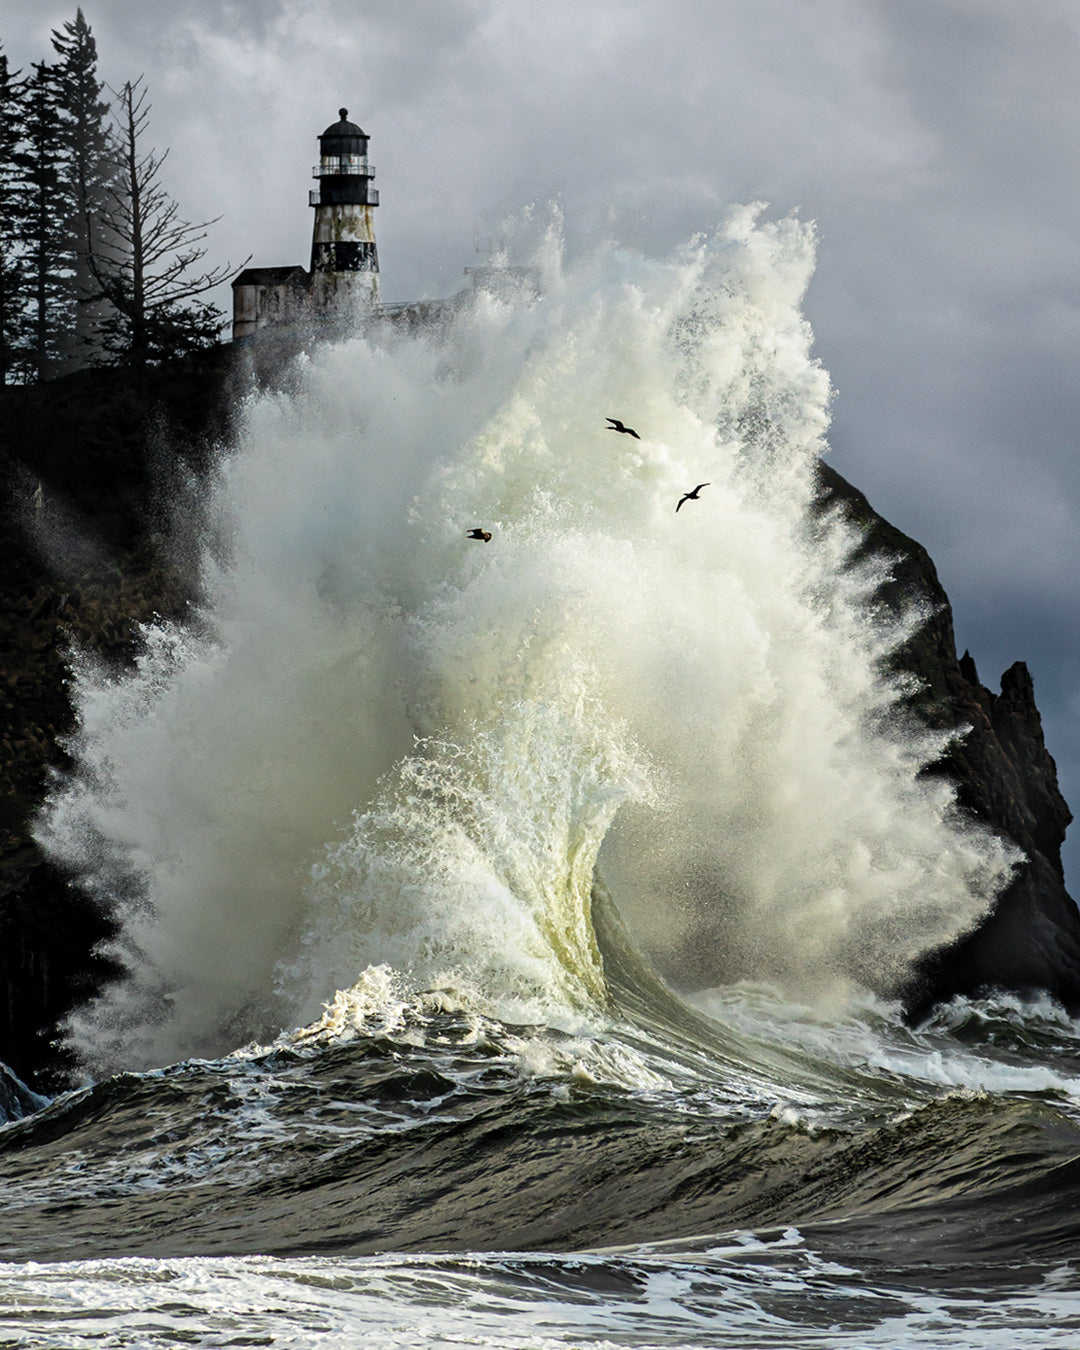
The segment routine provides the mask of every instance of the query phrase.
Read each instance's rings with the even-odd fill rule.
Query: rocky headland
[[[947,776],[956,784],[959,807],[1020,847],[1026,858],[990,913],[977,928],[949,946],[926,956],[900,993],[912,1021],[925,1016],[933,1006],[955,995],[972,995],[995,988],[1023,994],[1049,993],[1072,1013],[1080,1012],[1080,912],[1065,888],[1061,850],[1072,815],[1058,785],[1055,763],[1045,744],[1032,678],[1025,664],[1018,660],[1003,673],[998,694],[982,684],[969,652],[957,656],[951,607],[927,550],[875,513],[864,495],[826,464],[820,465],[820,508],[840,508],[865,531],[861,552],[885,554],[890,560],[891,579],[879,586],[876,602],[897,613],[914,603],[930,616],[895,657],[896,668],[916,676],[920,687],[912,702],[915,712],[932,727],[962,732],[929,772]]]

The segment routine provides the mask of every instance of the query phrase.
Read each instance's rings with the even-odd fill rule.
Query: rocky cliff
[[[952,996],[999,987],[1024,994],[1047,991],[1073,1013],[1080,1012],[1080,913],[1065,888],[1060,850],[1072,815],[1058,787],[1055,763],[1045,745],[1032,679],[1024,662],[1016,662],[1003,674],[997,695],[980,683],[974,661],[967,652],[957,657],[950,605],[927,551],[875,513],[864,496],[826,464],[821,465],[819,507],[840,509],[864,529],[863,553],[884,553],[890,557],[892,579],[880,587],[877,602],[897,612],[916,602],[932,615],[895,658],[897,667],[918,676],[922,690],[912,701],[918,714],[936,728],[968,728],[931,772],[946,775],[957,784],[959,806],[999,834],[1015,842],[1026,856],[1008,888],[979,927],[949,947],[926,956],[900,993],[913,1020],[923,1016],[934,1004]]]
[[[78,646],[118,669],[131,660],[136,627],[156,614],[180,614],[191,596],[190,580],[166,538],[164,498],[179,479],[202,474],[213,442],[227,436],[235,362],[224,353],[139,375],[115,370],[87,371],[39,386],[0,389],[0,762],[0,1058],[34,1086],[55,1087],[65,1076],[65,1058],[52,1044],[58,1022],[116,971],[94,949],[110,932],[110,918],[44,860],[31,837],[31,822],[53,773],[68,766],[61,739],[74,727],[66,686],[69,650]]]

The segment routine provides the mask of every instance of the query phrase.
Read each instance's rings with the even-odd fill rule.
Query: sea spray
[[[309,892],[317,916],[306,931],[302,963],[282,975],[309,994],[301,1013],[315,1013],[327,987],[351,983],[357,972],[381,960],[427,984],[447,985],[512,1021],[558,1021],[560,1011],[604,1006],[606,993],[590,908],[596,855],[618,807],[629,797],[652,798],[646,778],[602,712],[574,697],[574,681],[567,675],[558,682],[560,704],[513,700],[485,725],[465,724],[460,744],[434,738],[418,742],[415,752],[398,765],[374,803],[354,816],[350,832],[313,869]]]
[[[441,983],[468,989],[492,1016],[550,1018],[606,1002],[588,889],[595,860],[632,933],[673,981],[707,986],[750,972],[808,994],[852,980],[885,986],[912,955],[968,927],[992,900],[1011,868],[1007,849],[958,817],[949,785],[920,774],[944,743],[905,718],[882,659],[915,623],[882,625],[868,604],[880,572],[850,563],[858,537],[841,519],[813,517],[814,462],[824,449],[830,390],[799,307],[813,268],[813,229],[746,208],[666,261],[602,247],[569,266],[547,242],[542,298],[518,307],[482,294],[443,331],[408,340],[372,334],[314,350],[298,367],[296,393],[251,397],[236,446],[209,487],[202,609],[192,629],[151,628],[137,670],[117,680],[81,670],[76,771],[45,812],[40,839],[119,912],[117,954],[131,973],[72,1021],[71,1036],[93,1065],[136,1065],[219,1051],[308,1017],[366,967],[388,963],[422,988]],[[639,429],[640,441],[609,431],[611,415]],[[708,485],[676,514],[678,498],[697,483]],[[466,536],[476,525],[492,532],[490,544]]]

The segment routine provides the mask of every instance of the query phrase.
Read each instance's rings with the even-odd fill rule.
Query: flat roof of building
[[[309,273],[300,265],[280,267],[256,267],[243,269],[232,281],[232,286],[247,285],[268,285],[307,282]]]

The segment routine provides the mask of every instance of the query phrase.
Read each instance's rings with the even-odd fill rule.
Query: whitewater
[[[1075,1202],[1080,1095],[1080,1029],[1052,1004],[958,1001],[918,1030],[905,1025],[895,996],[913,960],[977,924],[1011,876],[1018,853],[960,812],[950,783],[923,771],[947,745],[908,711],[911,686],[888,659],[928,615],[874,605],[890,559],[862,557],[857,528],[816,503],[833,393],[802,310],[817,247],[812,226],[749,206],[663,260],[604,245],[568,260],[555,217],[530,220],[539,297],[482,292],[419,334],[371,320],[350,340],[312,345],[277,388],[244,391],[236,436],[179,516],[199,595],[185,621],[148,625],[135,668],[117,673],[75,652],[75,769],[52,793],[37,827],[41,845],[117,918],[112,954],[127,972],[69,1020],[84,1085],[0,1130],[9,1230],[0,1244],[0,1335],[8,1345],[1047,1346],[1076,1343]]]

